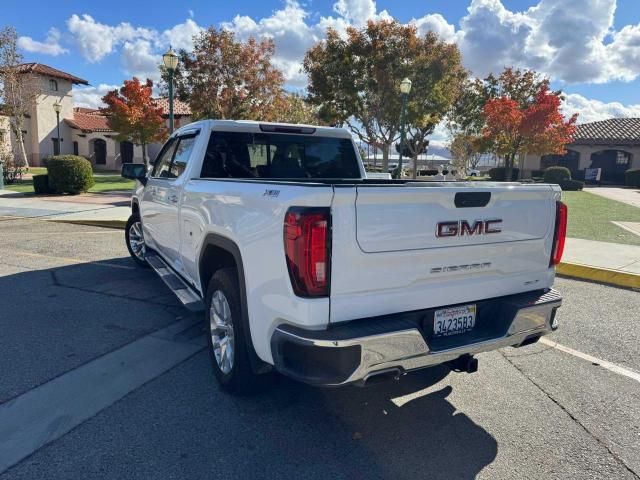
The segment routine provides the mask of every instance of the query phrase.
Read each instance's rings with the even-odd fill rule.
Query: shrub
[[[77,194],[86,191],[94,185],[93,171],[90,162],[83,157],[71,155],[61,155],[49,158],[47,164],[49,183],[51,190],[57,193],[62,193]]]
[[[558,182],[560,186],[563,191],[577,191],[582,190],[584,186],[584,182],[581,181],[568,179],[569,180],[560,180],[560,182]]]
[[[34,175],[32,179],[33,181],[34,192],[37,194],[46,194],[51,193],[51,189],[49,187],[49,177],[46,173],[41,175]]]
[[[505,181],[505,177],[506,175],[505,171],[505,167],[493,167],[488,172],[489,177],[494,181]],[[517,180],[519,175],[519,168],[512,168],[511,180]]]
[[[640,169],[630,169],[625,172],[625,185],[635,187],[640,187]]]
[[[562,180],[571,180],[571,173],[569,169],[565,167],[559,166],[554,166],[546,169],[544,173],[544,183],[559,184]]]

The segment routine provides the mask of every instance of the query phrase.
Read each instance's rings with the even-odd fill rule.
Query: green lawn
[[[107,175],[99,173],[94,176],[95,184],[89,191],[91,193],[98,193],[119,190],[131,190],[134,186],[135,182],[131,180],[125,179],[119,175]],[[33,193],[32,179],[28,180],[23,180],[15,184],[5,186],[5,188],[16,192]],[[41,170],[37,168],[30,168],[29,173],[39,174],[33,170]],[[43,168],[44,172],[41,173],[46,173],[46,169]]]
[[[635,245],[640,245],[640,237],[616,226],[610,221],[619,221],[640,222],[640,209],[632,206],[583,191],[568,192],[562,192],[562,201],[568,205],[568,237]]]

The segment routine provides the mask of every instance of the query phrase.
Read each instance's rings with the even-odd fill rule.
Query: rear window
[[[348,139],[269,133],[212,132],[205,157],[201,174],[201,178],[260,178],[293,179],[315,178],[324,179],[361,178],[357,157],[352,142]]]

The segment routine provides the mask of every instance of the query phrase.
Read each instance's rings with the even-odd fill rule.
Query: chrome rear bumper
[[[490,330],[489,338],[470,335],[459,335],[446,340],[431,338],[428,331],[428,317],[435,309],[347,322],[322,331],[310,331],[287,325],[280,325],[273,334],[271,344],[276,368],[286,375],[310,384],[333,386],[366,381],[369,376],[387,370],[409,371],[452,361],[464,355],[472,355],[508,346],[519,346],[533,341],[557,328],[554,311],[561,306],[561,297],[555,289],[489,300],[492,310],[500,313],[484,319],[486,329]]]

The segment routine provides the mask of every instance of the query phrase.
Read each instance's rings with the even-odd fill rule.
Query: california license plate
[[[476,317],[476,304],[460,306],[436,310],[434,315],[433,336],[447,336],[465,333],[473,329]]]

